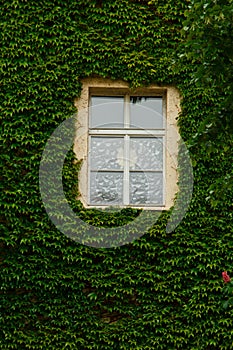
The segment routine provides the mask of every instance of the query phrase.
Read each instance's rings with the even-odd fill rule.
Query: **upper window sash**
[[[159,96],[137,96],[126,94],[123,96],[101,96],[91,95],[89,102],[89,129],[101,130],[108,129],[121,129],[128,130],[126,129],[143,130],[147,129],[156,130],[165,130],[165,118],[166,112],[164,96],[159,95]]]

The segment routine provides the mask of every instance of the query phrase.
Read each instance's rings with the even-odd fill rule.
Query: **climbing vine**
[[[198,59],[180,58],[184,38],[182,32],[185,11],[189,9],[190,1],[130,0],[75,0],[42,0],[6,0],[0,10],[1,66],[0,112],[2,129],[1,138],[3,146],[1,154],[2,175],[0,263],[1,267],[1,284],[0,349],[84,349],[165,349],[230,349],[233,341],[232,330],[232,306],[223,309],[221,271],[232,271],[233,230],[232,188],[224,189],[224,200],[216,196],[216,179],[222,187],[222,175],[228,176],[232,164],[232,150],[230,142],[221,131],[218,135],[218,147],[208,138],[199,144],[194,138],[203,122],[222,104],[223,96],[216,84],[194,83],[193,74],[199,64]],[[56,127],[75,112],[74,99],[80,96],[83,78],[92,76],[124,80],[136,87],[151,84],[170,84],[178,87],[182,96],[182,112],[178,119],[180,133],[189,150],[194,172],[194,189],[191,203],[184,219],[172,233],[166,233],[166,226],[170,213],[165,212],[144,236],[125,246],[107,249],[98,249],[78,244],[58,231],[48,218],[41,199],[39,187],[39,166],[46,142]],[[64,190],[71,207],[81,218],[98,226],[120,226],[136,218],[138,211],[128,209],[116,214],[100,213],[94,210],[85,210],[76,199],[78,164],[74,163],[72,149],[67,155],[63,171]]]

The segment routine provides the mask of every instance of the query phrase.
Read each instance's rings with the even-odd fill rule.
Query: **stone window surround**
[[[159,210],[167,210],[174,205],[175,196],[178,191],[178,177],[177,164],[179,135],[177,123],[177,119],[180,112],[180,102],[181,98],[178,89],[173,86],[165,86],[151,85],[134,89],[130,89],[127,82],[120,80],[113,80],[101,78],[87,78],[82,80],[82,89],[81,96],[75,100],[75,105],[77,109],[76,130],[74,144],[74,152],[78,161],[83,161],[79,173],[79,196],[77,199],[81,200],[85,208],[106,208],[106,206],[92,206],[88,205],[88,151],[89,129],[89,100],[91,94],[96,94],[104,96],[110,95],[127,93],[135,95],[147,96],[158,95],[165,95],[166,100],[165,109],[166,107],[165,115],[166,119],[165,156],[165,205],[162,207],[154,206],[145,209]],[[132,206],[135,208],[143,208],[139,206]]]

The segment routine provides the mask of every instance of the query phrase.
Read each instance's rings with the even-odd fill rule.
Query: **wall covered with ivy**
[[[233,228],[232,192],[226,193],[223,201],[215,199],[210,189],[215,180],[232,168],[232,158],[227,138],[208,156],[208,142],[198,145],[192,142],[200,124],[221,102],[222,96],[217,88],[198,85],[190,78],[199,61],[179,63],[179,49],[182,42],[181,30],[184,13],[189,4],[188,0],[147,1],[143,0],[42,0],[5,0],[0,12],[1,18],[1,79],[0,100],[3,149],[1,153],[2,215],[0,241],[1,286],[0,349],[84,349],[165,349],[232,349],[233,329],[232,307],[222,308],[222,288],[221,271],[232,271]],[[80,244],[62,234],[50,221],[43,206],[39,189],[39,165],[46,142],[55,129],[75,112],[74,99],[80,95],[82,77],[122,79],[134,86],[145,86],[149,84],[170,84],[178,87],[182,96],[182,113],[179,118],[180,133],[189,150],[194,172],[193,196],[186,216],[173,232],[167,234],[166,229],[169,213],[164,213],[145,235],[129,244],[120,247],[100,249]],[[92,210],[85,210],[75,199],[78,170],[71,151],[67,156],[63,171],[64,186],[69,203],[83,220],[97,226],[119,226],[133,219],[138,212],[128,209],[116,214],[102,213]]]

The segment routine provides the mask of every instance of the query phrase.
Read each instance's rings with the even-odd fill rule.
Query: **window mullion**
[[[129,156],[129,137],[127,134],[127,130],[126,131],[126,133],[124,137],[124,173],[123,192],[123,204],[125,205],[129,205]],[[124,129],[127,129],[129,129],[130,125],[130,97],[127,93],[124,99]]]
[[[128,135],[125,135],[124,140],[124,173],[123,192],[123,204],[125,205],[129,205],[129,163],[130,159],[129,155],[130,151],[129,142],[130,144],[130,139]]]
[[[130,97],[129,95],[125,95],[124,104],[124,128],[128,129],[130,126]]]

